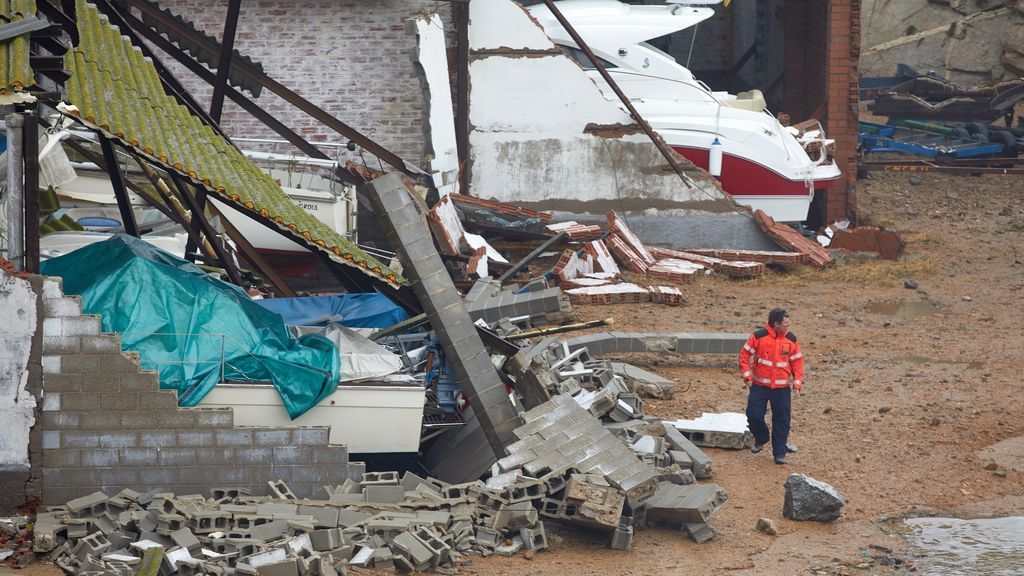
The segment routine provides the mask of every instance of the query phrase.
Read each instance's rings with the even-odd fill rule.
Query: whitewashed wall
[[[0,315],[3,319],[3,328],[0,332],[0,470],[9,471],[21,469],[27,471],[29,467],[29,432],[34,423],[35,397],[26,390],[29,356],[37,322],[36,297],[28,281],[10,275],[0,269]]]
[[[708,190],[687,189],[649,139],[617,104],[607,100],[577,64],[562,54],[524,10],[509,0],[475,0],[470,6],[470,133],[471,191],[474,195],[553,209],[580,209],[588,203],[605,210],[607,201],[626,202],[623,207],[633,208],[655,199],[659,207],[687,207],[723,194],[712,187]],[[587,131],[589,125],[610,126],[621,125],[625,130]]]

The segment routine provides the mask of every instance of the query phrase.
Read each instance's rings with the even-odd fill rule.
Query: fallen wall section
[[[632,117],[613,102],[608,102],[579,65],[562,53],[520,6],[508,0],[477,0],[470,5],[470,190],[476,196],[544,207],[577,210],[595,206],[604,210],[612,200],[616,206],[647,208],[655,201],[659,207],[696,207],[697,203],[724,199],[724,194],[710,181],[697,182],[705,189],[687,188]]]

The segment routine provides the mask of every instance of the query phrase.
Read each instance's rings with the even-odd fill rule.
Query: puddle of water
[[[942,360],[925,356],[903,356],[894,358],[892,362],[903,362],[922,365],[927,364],[936,364],[965,365],[968,370],[980,370],[984,368],[984,362],[972,361],[968,362],[949,360]]]
[[[905,520],[912,529],[907,536],[910,543],[922,556],[915,561],[918,573],[927,576],[964,576],[982,574],[990,576],[1002,576],[1019,575],[1024,571],[1024,516],[1000,518],[967,520],[951,518],[917,518]]]
[[[930,315],[941,311],[941,307],[932,304],[926,301],[905,301],[901,300],[894,302],[872,302],[867,305],[867,310],[872,313],[903,318],[915,318]]]

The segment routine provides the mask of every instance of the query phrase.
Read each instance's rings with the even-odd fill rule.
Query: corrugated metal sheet
[[[80,44],[65,54],[65,67],[73,76],[65,85],[67,101],[77,107],[79,117],[88,124],[114,136],[135,149],[203,185],[241,211],[254,213],[270,220],[298,241],[325,253],[334,261],[356,268],[369,275],[395,286],[407,283],[405,279],[294,204],[271,178],[236,149],[163,91],[160,79],[153,64],[92,5],[76,0]]]
[[[35,84],[34,75],[29,63],[29,34],[24,34],[0,43],[0,95],[21,90]],[[35,0],[0,0],[0,25],[14,22],[36,14],[36,5]]]

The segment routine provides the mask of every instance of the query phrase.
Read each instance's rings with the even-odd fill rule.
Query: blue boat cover
[[[303,326],[324,325],[329,321],[351,328],[386,328],[407,319],[407,313],[383,294],[375,293],[356,293],[339,295],[265,299],[255,301],[266,308],[281,315],[287,325]]]
[[[280,316],[252,301],[242,289],[212,277],[192,263],[162,251],[144,241],[120,233],[107,241],[96,243],[42,263],[42,274],[63,277],[64,293],[81,295],[84,313],[101,315],[103,331],[120,333],[123,348],[138,351],[144,368],[158,370],[161,388],[177,390],[181,406],[195,406],[219,381],[271,381],[278,391],[291,418],[295,419],[336,389],[339,378],[339,352],[333,343],[321,335],[309,335],[293,339]]]

